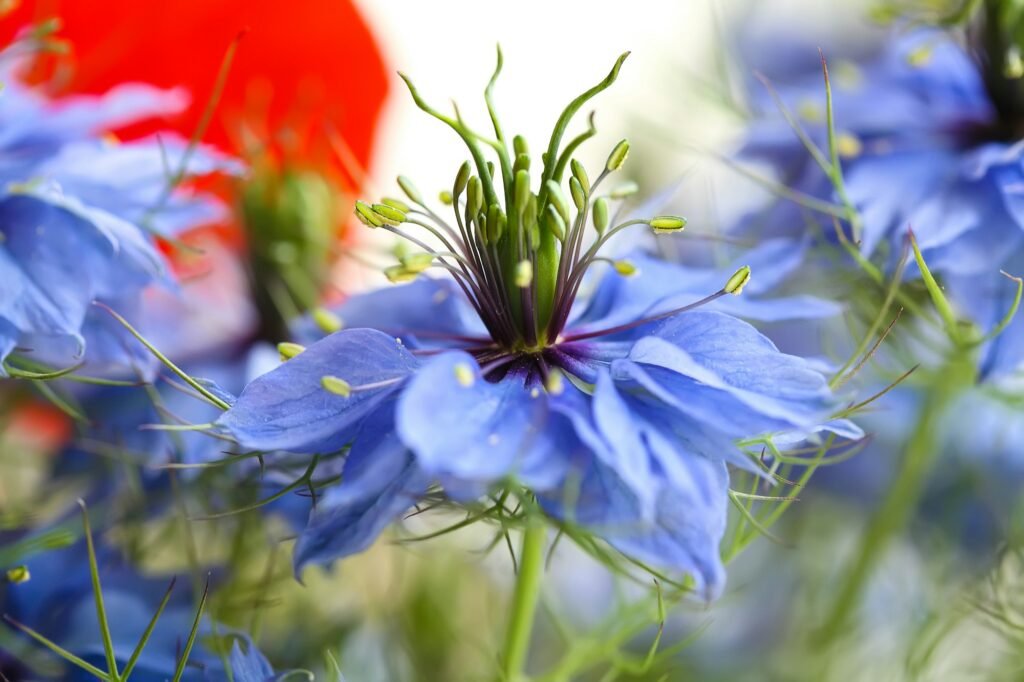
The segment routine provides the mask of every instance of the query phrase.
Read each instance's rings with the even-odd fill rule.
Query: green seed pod
[[[420,193],[410,179],[403,175],[399,175],[397,178],[397,183],[409,199],[414,203],[422,205],[424,203]]]
[[[621,199],[626,198],[635,194],[639,191],[639,186],[634,182],[630,181],[621,184],[611,190],[608,196],[613,199]]]
[[[562,218],[563,223],[567,224],[570,220],[570,215],[567,201],[558,183],[553,180],[547,180],[546,187],[548,191],[550,205],[553,205]]]
[[[525,139],[522,135],[515,135],[513,139],[513,148],[517,157],[521,155],[528,155],[529,152],[527,143]]]
[[[333,394],[348,398],[351,394],[351,386],[347,381],[335,376],[327,375],[322,377],[320,382],[323,389]]]
[[[579,212],[583,211],[587,202],[587,194],[579,180],[574,176],[570,178],[569,185],[570,191],[574,204]]]
[[[467,211],[470,216],[474,216],[479,213],[483,205],[483,199],[484,201],[482,182],[477,176],[472,176],[469,180],[467,190]]]
[[[319,329],[324,332],[330,334],[338,331],[342,329],[344,325],[342,318],[330,310],[323,308],[316,308],[312,313],[312,319]]]
[[[514,278],[515,285],[520,288],[526,288],[531,285],[533,278],[533,265],[531,261],[525,259],[518,262],[515,269]]]
[[[739,295],[750,279],[751,275],[751,268],[748,266],[742,266],[732,275],[723,288],[724,292],[736,295]]]
[[[532,195],[530,191],[530,176],[528,170],[520,170],[515,174],[514,195],[515,207],[517,212],[522,213]]]
[[[528,170],[530,166],[530,157],[525,154],[519,154],[516,158],[513,167],[513,172],[515,173],[521,170]]]
[[[296,356],[304,351],[305,347],[299,344],[291,342],[282,342],[277,345],[277,349],[281,360],[286,361]]]
[[[382,203],[404,213],[408,213],[411,209],[409,205],[399,199],[387,197],[382,199],[381,202]]]
[[[560,213],[556,210],[554,206],[549,204],[546,213],[546,226],[554,235],[559,241],[564,242],[565,236],[565,223]]]
[[[452,196],[457,197],[465,191],[471,175],[472,168],[469,162],[465,162],[460,166],[453,185]]]
[[[623,139],[615,146],[608,158],[606,165],[606,170],[610,172],[617,170],[623,165],[628,155],[630,147],[628,140]]]
[[[589,194],[591,186],[588,174],[582,164],[575,159],[572,159],[570,164],[573,176],[577,179],[586,193]]]
[[[379,215],[374,212],[371,206],[362,201],[357,200],[355,203],[355,213],[362,223],[372,228],[380,227],[384,222]]]
[[[685,218],[674,216],[659,216],[650,220],[648,224],[658,233],[675,232],[682,230],[685,226],[687,222]]]
[[[385,223],[394,226],[399,225],[407,220],[405,213],[397,209],[385,204],[373,204],[372,209]]]
[[[443,204],[448,206],[452,205],[454,200],[451,192],[444,190],[439,193],[439,201]]]
[[[603,234],[607,228],[609,223],[609,211],[607,198],[600,197],[593,203],[593,219],[594,225],[599,235]]]

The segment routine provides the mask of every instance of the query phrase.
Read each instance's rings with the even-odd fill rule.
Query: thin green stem
[[[546,538],[546,527],[540,518],[529,520],[523,534],[522,548],[519,559],[519,567],[510,615],[502,664],[503,679],[509,682],[520,679],[526,661],[540,590],[545,557],[544,547]]]

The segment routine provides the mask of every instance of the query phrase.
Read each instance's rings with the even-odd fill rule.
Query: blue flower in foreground
[[[942,278],[948,293],[963,315],[985,330],[995,328],[1011,308],[1018,287],[999,273],[1019,274],[1024,262],[1024,160],[1019,133],[1024,114],[1006,106],[985,82],[1012,82],[988,77],[979,63],[947,36],[934,32],[916,32],[894,41],[878,56],[860,65],[834,63],[832,79],[836,135],[848,199],[862,216],[862,230],[856,237],[864,254],[893,262],[902,251],[908,228],[912,228],[930,269]],[[781,115],[776,100],[766,92],[760,103],[767,113],[751,126],[740,155],[770,163],[786,185],[814,198],[839,201],[832,184]],[[821,149],[826,148],[825,89],[818,55],[808,54],[806,72],[771,74],[772,90]],[[981,367],[984,377],[1014,371],[1024,359],[1024,317],[1018,315],[1005,331],[985,346]],[[772,236],[802,234],[808,223],[805,209],[784,201],[770,211],[752,217],[748,224]],[[825,217],[818,225],[827,235],[833,234],[831,218]],[[917,269],[911,262],[906,271],[916,277]]]
[[[13,75],[17,61],[0,52],[5,88],[0,97],[0,204],[0,362],[16,351],[18,356],[63,368],[85,361],[92,372],[122,369],[150,372],[154,361],[106,313],[91,306],[96,300],[130,318],[137,316],[143,290],[154,284],[170,285],[165,263],[144,228],[171,233],[222,216],[222,208],[209,198],[171,191],[169,173],[176,172],[188,153],[189,174],[236,169],[229,161],[201,148],[187,153],[185,142],[175,138],[116,145],[99,137],[104,131],[161,113],[178,111],[186,104],[180,93],[127,84],[101,97],[87,96],[52,101],[18,82]]]
[[[347,327],[314,343],[275,370],[251,382],[218,425],[247,449],[326,454],[348,448],[341,483],[322,494],[295,549],[296,568],[364,550],[387,525],[437,485],[454,501],[473,501],[498,486],[525,486],[551,517],[583,526],[636,559],[688,573],[705,599],[719,594],[725,578],[717,548],[726,524],[728,463],[754,470],[756,464],[736,446],[737,438],[794,431],[805,436],[824,428],[856,438],[860,432],[845,420],[824,425],[834,401],[823,377],[802,359],[783,354],[749,324],[716,309],[739,292],[751,276],[744,266],[708,296],[700,276],[650,259],[619,260],[595,283],[586,276],[608,238],[635,224],[678,233],[686,221],[670,216],[609,225],[607,199],[597,194],[607,176],[622,166],[629,144],[618,144],[593,185],[581,164],[572,160],[569,186],[575,212],[560,188],[571,150],[560,155],[560,133],[582,100],[565,111],[548,150],[539,191],[532,191],[525,142],[515,139],[516,166],[508,165],[508,150],[497,144],[505,184],[494,186],[480,149],[480,139],[456,121],[439,116],[461,134],[477,161],[476,176],[467,162],[460,170],[452,190],[456,227],[434,214],[405,177],[398,181],[417,209],[393,199],[373,206],[357,203],[357,214],[366,225],[395,233],[424,248],[387,272],[393,280],[412,279],[433,263],[450,273],[449,279],[425,279],[352,298],[337,311]],[[438,239],[437,250],[410,232],[416,228]],[[613,82],[618,65],[590,96]],[[592,296],[576,299],[583,286],[595,286]],[[597,228],[592,246],[583,244],[587,231]]]

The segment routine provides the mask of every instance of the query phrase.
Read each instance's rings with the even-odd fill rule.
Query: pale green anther
[[[622,167],[628,155],[630,147],[628,140],[623,139],[615,146],[608,158],[606,165],[606,170],[610,172],[617,170]]]
[[[548,375],[545,382],[545,387],[548,393],[557,396],[564,392],[564,378],[561,372],[557,370],[552,370]]]
[[[574,204],[579,212],[582,212],[587,202],[587,195],[580,181],[574,176],[570,178],[569,183],[570,191]]]
[[[634,276],[637,272],[635,264],[628,260],[617,260],[613,262],[613,266],[617,273],[623,276],[628,277]]]
[[[351,385],[346,381],[338,377],[329,375],[326,375],[321,378],[320,382],[323,389],[333,394],[348,398],[351,394]]]
[[[516,158],[513,167],[513,172],[516,173],[521,170],[529,170],[530,166],[530,157],[526,154],[519,154]]]
[[[439,201],[443,204],[449,206],[453,204],[453,196],[451,192],[444,190],[439,193]]]
[[[548,180],[546,186],[551,203],[560,215],[562,219],[563,223],[569,223],[570,219],[569,206],[559,184],[553,180]]]
[[[314,322],[321,331],[330,334],[339,331],[343,328],[344,323],[341,317],[328,309],[322,308],[315,308],[311,315]]]
[[[501,240],[505,232],[507,225],[507,218],[504,212],[498,212],[497,220],[491,227],[491,240],[496,243]]]
[[[408,269],[402,265],[395,265],[384,269],[384,274],[390,283],[405,283],[415,280],[419,273]]]
[[[613,199],[621,199],[626,198],[635,194],[639,191],[639,186],[634,182],[630,181],[621,184],[611,190],[608,196]]]
[[[459,196],[465,191],[470,180],[472,168],[468,161],[461,165],[455,179],[452,192],[453,196]]]
[[[516,286],[520,288],[526,288],[531,285],[533,278],[533,265],[531,261],[525,259],[520,261],[516,264],[514,281]]]
[[[477,176],[473,176],[469,179],[467,191],[467,211],[470,216],[476,216],[480,211],[483,205],[484,197],[482,182]]]
[[[751,274],[751,268],[748,266],[742,266],[732,275],[723,288],[723,292],[738,295],[750,280]]]
[[[383,204],[393,208],[403,213],[407,213],[412,209],[409,205],[397,198],[386,197],[381,200]]]
[[[406,255],[401,261],[401,265],[407,270],[414,273],[420,273],[427,269],[433,264],[434,257],[431,253],[419,252]]]
[[[356,215],[364,225],[374,228],[382,226],[384,222],[373,210],[371,206],[361,201],[357,200],[355,203],[355,211]]]
[[[589,194],[591,188],[589,177],[585,169],[581,163],[575,159],[572,159],[570,163],[572,174],[579,182],[586,193]]]
[[[380,203],[372,205],[372,210],[387,224],[394,226],[399,225],[407,220],[405,213],[391,206]]]
[[[528,203],[531,196],[530,185],[530,176],[528,170],[520,170],[515,174],[514,195],[515,205],[516,211],[522,214]]]
[[[487,168],[489,177],[493,180],[495,177],[495,166],[493,162],[489,161],[487,163]]]
[[[517,157],[521,155],[528,155],[528,145],[526,139],[521,135],[515,135],[513,139],[513,148]]]
[[[291,342],[282,342],[277,345],[277,348],[281,361],[287,361],[305,351],[305,347],[299,344]]]
[[[399,175],[397,178],[397,183],[406,195],[413,203],[424,204],[421,194],[409,178],[403,175]]]
[[[564,242],[565,236],[565,223],[560,214],[550,203],[547,208],[546,219],[546,225],[560,242]]]
[[[465,363],[457,363],[454,368],[454,371],[457,382],[464,387],[471,387],[475,381],[475,376],[472,367]]]
[[[12,584],[21,584],[27,582],[32,578],[29,570],[25,565],[20,565],[6,571],[6,577],[8,582]]]
[[[537,196],[531,194],[528,200],[524,211],[522,215],[523,227],[527,235],[529,247],[532,249],[539,245],[539,231],[537,209]]]
[[[594,225],[599,235],[604,233],[608,226],[609,222],[609,211],[607,198],[600,197],[593,203],[593,219]]]
[[[649,226],[659,233],[676,232],[681,230],[685,227],[687,222],[684,218],[676,216],[659,216],[649,220]]]

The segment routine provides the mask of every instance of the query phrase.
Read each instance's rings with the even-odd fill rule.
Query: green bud
[[[587,197],[586,192],[578,179],[574,176],[570,178],[569,185],[574,204],[579,212],[582,212],[587,202]]]
[[[608,196],[613,199],[621,199],[626,198],[635,194],[639,191],[639,186],[634,182],[630,181],[621,184],[611,190]]]
[[[626,277],[634,276],[637,272],[636,266],[630,261],[622,259],[624,260],[617,260],[613,262],[613,266],[617,273]]]
[[[355,203],[355,214],[364,225],[373,228],[379,227],[385,223],[373,210],[371,206],[361,201],[357,200]]]
[[[630,147],[628,140],[622,139],[615,147],[610,154],[606,163],[606,170],[610,172],[617,170],[623,165],[628,155]]]
[[[591,186],[588,174],[582,164],[575,159],[572,159],[570,164],[573,176],[577,179],[586,193],[589,194]]]
[[[383,222],[393,226],[397,226],[405,222],[407,218],[404,212],[393,207],[383,204],[373,204],[372,209]]]
[[[304,351],[305,347],[299,344],[291,342],[282,342],[277,345],[277,349],[281,360],[286,361],[296,356]]]
[[[20,565],[6,571],[6,577],[8,582],[12,584],[21,584],[29,581],[31,577],[29,569],[25,565]]]
[[[521,155],[528,155],[529,152],[527,143],[525,139],[522,135],[515,135],[513,139],[513,148],[517,157]]]
[[[384,270],[384,274],[390,283],[405,283],[415,280],[419,273],[408,269],[403,265],[397,265],[388,267]]]
[[[482,208],[484,199],[482,183],[478,176],[473,176],[469,179],[467,193],[467,211],[470,216],[476,216]]]
[[[546,217],[546,226],[554,235],[559,241],[564,242],[565,236],[565,223],[560,214],[550,203],[547,208]]]
[[[323,308],[315,308],[312,313],[312,319],[319,329],[326,333],[330,334],[338,331],[342,329],[344,325],[342,318],[330,310]]]
[[[409,205],[399,199],[393,198],[384,198],[380,201],[385,205],[386,205],[404,213],[408,213],[411,209]]]
[[[327,375],[322,377],[320,382],[323,389],[333,394],[348,398],[351,394],[351,386],[347,381],[335,376]]]
[[[443,204],[449,206],[453,204],[453,196],[451,192],[444,190],[439,193],[439,201]]]
[[[750,279],[751,275],[751,268],[748,266],[742,266],[729,279],[723,289],[727,293],[739,295]]]
[[[399,175],[397,179],[397,183],[409,199],[414,203],[422,205],[424,203],[420,193],[410,179],[403,175]]]
[[[453,187],[452,194],[456,197],[460,195],[465,191],[471,175],[472,167],[468,161],[462,164],[459,169],[456,176]]]
[[[525,259],[518,262],[515,269],[514,278],[515,285],[520,288],[525,288],[529,287],[533,279],[533,265],[531,261]]]
[[[548,180],[546,186],[549,196],[549,201],[555,208],[562,218],[563,223],[567,224],[570,220],[570,215],[567,201],[558,183],[553,180]]]
[[[408,271],[414,273],[419,273],[429,268],[433,263],[434,258],[432,254],[423,252],[419,252],[406,255],[401,260],[401,265]]]
[[[530,166],[530,157],[525,154],[519,154],[516,158],[513,167],[513,172],[515,173],[521,170],[528,170]]]
[[[521,214],[524,210],[532,195],[530,189],[530,176],[528,171],[524,169],[515,173],[514,198],[516,211]]]
[[[608,226],[609,222],[609,211],[607,198],[600,197],[593,203],[593,219],[594,225],[599,235],[604,233]]]
[[[650,220],[648,224],[658,233],[664,233],[681,231],[685,226],[687,222],[685,218],[674,216],[659,216]]]

